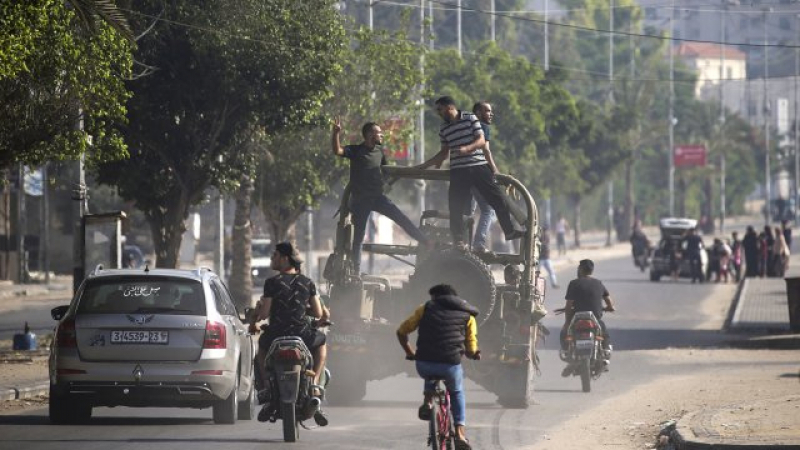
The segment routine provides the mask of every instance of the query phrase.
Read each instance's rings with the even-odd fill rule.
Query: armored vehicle
[[[337,226],[335,247],[326,264],[324,274],[329,290],[329,305],[337,325],[328,335],[329,351],[328,365],[336,376],[331,382],[328,398],[331,403],[344,404],[358,401],[366,394],[366,382],[385,378],[404,372],[413,372],[413,365],[404,360],[396,338],[396,327],[417,307],[429,299],[428,289],[435,284],[446,283],[454,286],[461,296],[480,309],[478,335],[483,359],[478,362],[464,360],[466,376],[497,396],[500,404],[506,407],[525,408],[532,402],[533,378],[539,368],[535,345],[542,329],[538,322],[546,313],[544,306],[544,282],[539,273],[538,259],[541,233],[536,205],[526,188],[516,179],[507,175],[496,175],[497,182],[503,188],[513,217],[525,229],[525,236],[517,241],[519,251],[507,253],[478,253],[453,247],[447,211],[426,210],[421,213],[420,230],[435,244],[427,246],[364,244],[363,251],[388,256],[403,261],[414,269],[398,283],[378,274],[356,274],[352,253],[353,225],[349,207],[349,188],[343,193]],[[449,181],[449,170],[423,170],[411,168],[385,167],[384,171],[391,182],[401,178],[432,181]],[[466,221],[464,242],[470,242],[472,222]]]

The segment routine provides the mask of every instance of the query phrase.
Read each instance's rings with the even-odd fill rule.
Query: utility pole
[[[457,48],[459,57],[463,56],[462,55],[462,5],[461,7],[462,0],[457,0]],[[423,1],[425,0],[420,0]]]
[[[21,162],[18,166],[17,215],[17,238],[18,260],[18,283],[22,284],[27,282],[27,260],[25,246],[25,238],[27,226],[26,221],[26,208],[25,175],[25,170],[24,166]]]
[[[798,77],[800,77],[800,46],[800,18],[800,13],[796,17],[797,21],[796,28],[797,30],[795,42],[796,47],[794,52],[795,62],[794,91],[794,156],[795,188],[794,192],[795,206],[795,225],[800,219],[800,205],[797,204],[800,199],[800,136],[798,128]]]
[[[549,71],[549,0],[545,0],[544,7],[545,7],[544,12],[544,69],[546,72]]]
[[[370,30],[373,30],[373,0],[368,0],[368,26]]]
[[[418,165],[423,163],[425,159],[425,101],[422,95],[425,90],[424,80],[420,87],[418,140],[415,155],[415,164]],[[419,18],[420,24],[420,71],[423,81],[424,79],[425,53],[424,43],[425,15],[425,0],[420,0],[420,14]],[[418,210],[421,214],[425,209],[425,193],[426,185],[424,180],[417,180],[417,185]],[[433,40],[431,37],[430,45],[433,49]],[[431,24],[431,35],[433,30]],[[431,19],[433,18],[431,9]],[[459,9],[459,18],[460,16],[460,7]]]
[[[495,0],[491,0],[490,4],[491,14],[490,20],[491,26],[491,41],[495,42],[496,40],[496,9]]]
[[[674,34],[674,0],[671,0],[670,13],[670,40],[668,41],[669,67],[670,76],[669,81],[668,128],[669,138],[668,147],[669,177],[668,187],[669,193],[669,215],[674,217],[675,192],[674,142],[674,128],[675,124],[674,109],[674,51],[672,41]]]
[[[724,140],[723,136],[725,119],[724,82],[726,78],[725,61],[726,39],[725,24],[726,12],[728,5],[728,0],[723,0],[723,6],[720,10],[720,53],[719,88],[720,103],[719,122],[719,137],[720,145]],[[726,214],[725,195],[725,150],[721,144],[719,147],[720,155],[720,234],[725,235],[725,218]]]
[[[45,274],[45,283],[49,285],[50,279],[50,256],[49,252],[50,244],[50,225],[48,181],[48,163],[45,163],[42,167],[42,230],[40,242],[40,247],[39,251],[40,255],[41,267]]]
[[[615,5],[614,0],[610,0],[609,15],[609,71],[608,75],[609,81],[609,99],[612,104],[614,103],[614,18],[614,13]],[[607,239],[607,245],[612,245],[611,232],[613,225],[613,182],[609,180],[608,187],[608,216]]]
[[[764,30],[764,63],[763,104],[765,143],[765,225],[769,225],[770,221],[771,201],[771,185],[770,152],[770,132],[769,128],[770,124],[769,116],[771,116],[770,111],[770,103],[768,99],[768,78],[769,50],[767,38],[767,14],[773,9],[769,8],[764,8],[763,12]]]
[[[429,22],[429,48],[432,52],[434,49],[434,26],[433,21],[434,23],[434,19],[433,0],[428,3],[429,12],[428,10]]]

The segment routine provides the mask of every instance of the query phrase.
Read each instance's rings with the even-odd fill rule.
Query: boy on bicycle
[[[424,402],[418,412],[419,419],[428,421],[432,413],[432,399],[434,392],[434,383],[431,378],[443,379],[452,399],[452,411],[456,432],[456,450],[470,450],[465,434],[465,413],[466,405],[463,387],[463,370],[461,364],[462,354],[476,360],[480,359],[477,337],[477,326],[475,318],[478,314],[478,310],[466,301],[458,297],[454,288],[444,283],[432,287],[429,291],[431,300],[418,307],[411,316],[404,321],[397,330],[397,337],[406,354],[407,359],[416,360],[416,368],[419,375],[425,379]],[[410,345],[408,335],[418,329],[417,347],[416,354]]]

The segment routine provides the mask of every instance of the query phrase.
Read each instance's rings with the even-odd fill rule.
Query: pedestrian
[[[748,226],[742,241],[742,248],[744,252],[745,268],[745,277],[758,277],[760,272],[759,263],[759,238],[755,231],[753,226]]]
[[[665,252],[668,258],[669,268],[670,274],[672,281],[678,281],[680,269],[680,263],[682,256],[680,250],[680,246],[678,241],[670,239],[665,242]]]
[[[431,166],[439,167],[449,156],[450,160],[450,182],[448,195],[450,216],[450,228],[454,244],[457,248],[466,249],[465,239],[464,216],[469,210],[473,187],[477,190],[486,202],[494,209],[506,240],[516,240],[526,235],[523,230],[515,229],[505,198],[490,169],[483,149],[486,142],[479,120],[473,113],[458,110],[454,100],[447,96],[438,98],[435,103],[437,112],[444,121],[439,132],[441,149],[435,156],[417,167],[421,170]]]
[[[775,242],[775,237],[773,234],[772,227],[765,225],[763,233],[764,235],[764,239],[761,257],[762,255],[763,272],[763,276],[770,277],[774,276],[774,262],[771,257],[772,253],[772,248]]]
[[[705,278],[702,272],[701,261],[701,251],[703,248],[702,238],[698,235],[696,229],[690,228],[687,232],[685,250],[685,257],[689,260],[692,283],[699,282],[703,282]]]
[[[486,241],[490,226],[495,216],[494,211],[475,187],[471,189],[475,201],[472,203],[470,215],[474,212],[476,204],[480,211],[480,215],[476,229],[472,245],[473,251],[477,253],[487,253]],[[490,147],[491,123],[492,125],[494,115],[492,107],[488,102],[482,101],[474,104],[473,108],[473,112],[478,118],[484,134],[485,144],[483,151],[488,165],[494,175],[498,174],[498,170],[494,161]]]
[[[570,229],[569,223],[560,213],[558,220],[556,224],[556,232],[557,244],[559,255],[566,254],[566,236]]]
[[[792,229],[790,225],[788,220],[782,220],[781,224],[781,228],[783,236],[784,236],[785,242],[791,252],[792,240]]]
[[[783,233],[780,228],[775,227],[775,240],[772,247],[771,257],[773,269],[773,277],[783,277],[787,268],[789,259],[789,254],[790,252]]]
[[[540,242],[541,245],[539,259],[541,267],[547,271],[551,284],[554,289],[558,289],[557,278],[550,259],[550,235],[548,227],[546,225],[542,227],[542,236]]]
[[[407,216],[385,195],[382,168],[387,162],[382,149],[384,135],[380,126],[373,122],[369,122],[363,125],[362,130],[363,143],[342,147],[340,143],[340,135],[342,128],[340,118],[336,117],[332,129],[332,148],[334,155],[350,159],[350,196],[348,206],[352,214],[353,230],[352,252],[356,275],[360,273],[361,255],[361,248],[368,220],[373,211],[386,216],[396,223],[410,236],[423,245],[428,246],[428,240]]]
[[[742,241],[738,239],[738,232],[732,232],[731,249],[731,266],[733,270],[734,279],[737,283],[741,280],[742,258],[743,248]]]

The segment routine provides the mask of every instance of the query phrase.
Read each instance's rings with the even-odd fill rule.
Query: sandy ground
[[[646,353],[657,354],[667,373],[672,364],[689,364],[697,367],[693,373],[673,376],[666,375],[584,411],[578,416],[564,423],[549,434],[544,442],[528,447],[537,450],[576,448],[611,449],[644,449],[656,447],[656,440],[663,423],[681,418],[688,413],[706,408],[715,408],[733,405],[755,403],[760,400],[800,393],[800,359],[797,351],[716,349],[708,350],[668,349]],[[792,415],[784,418],[787,423],[776,423],[776,427],[800,427],[800,415]]]

